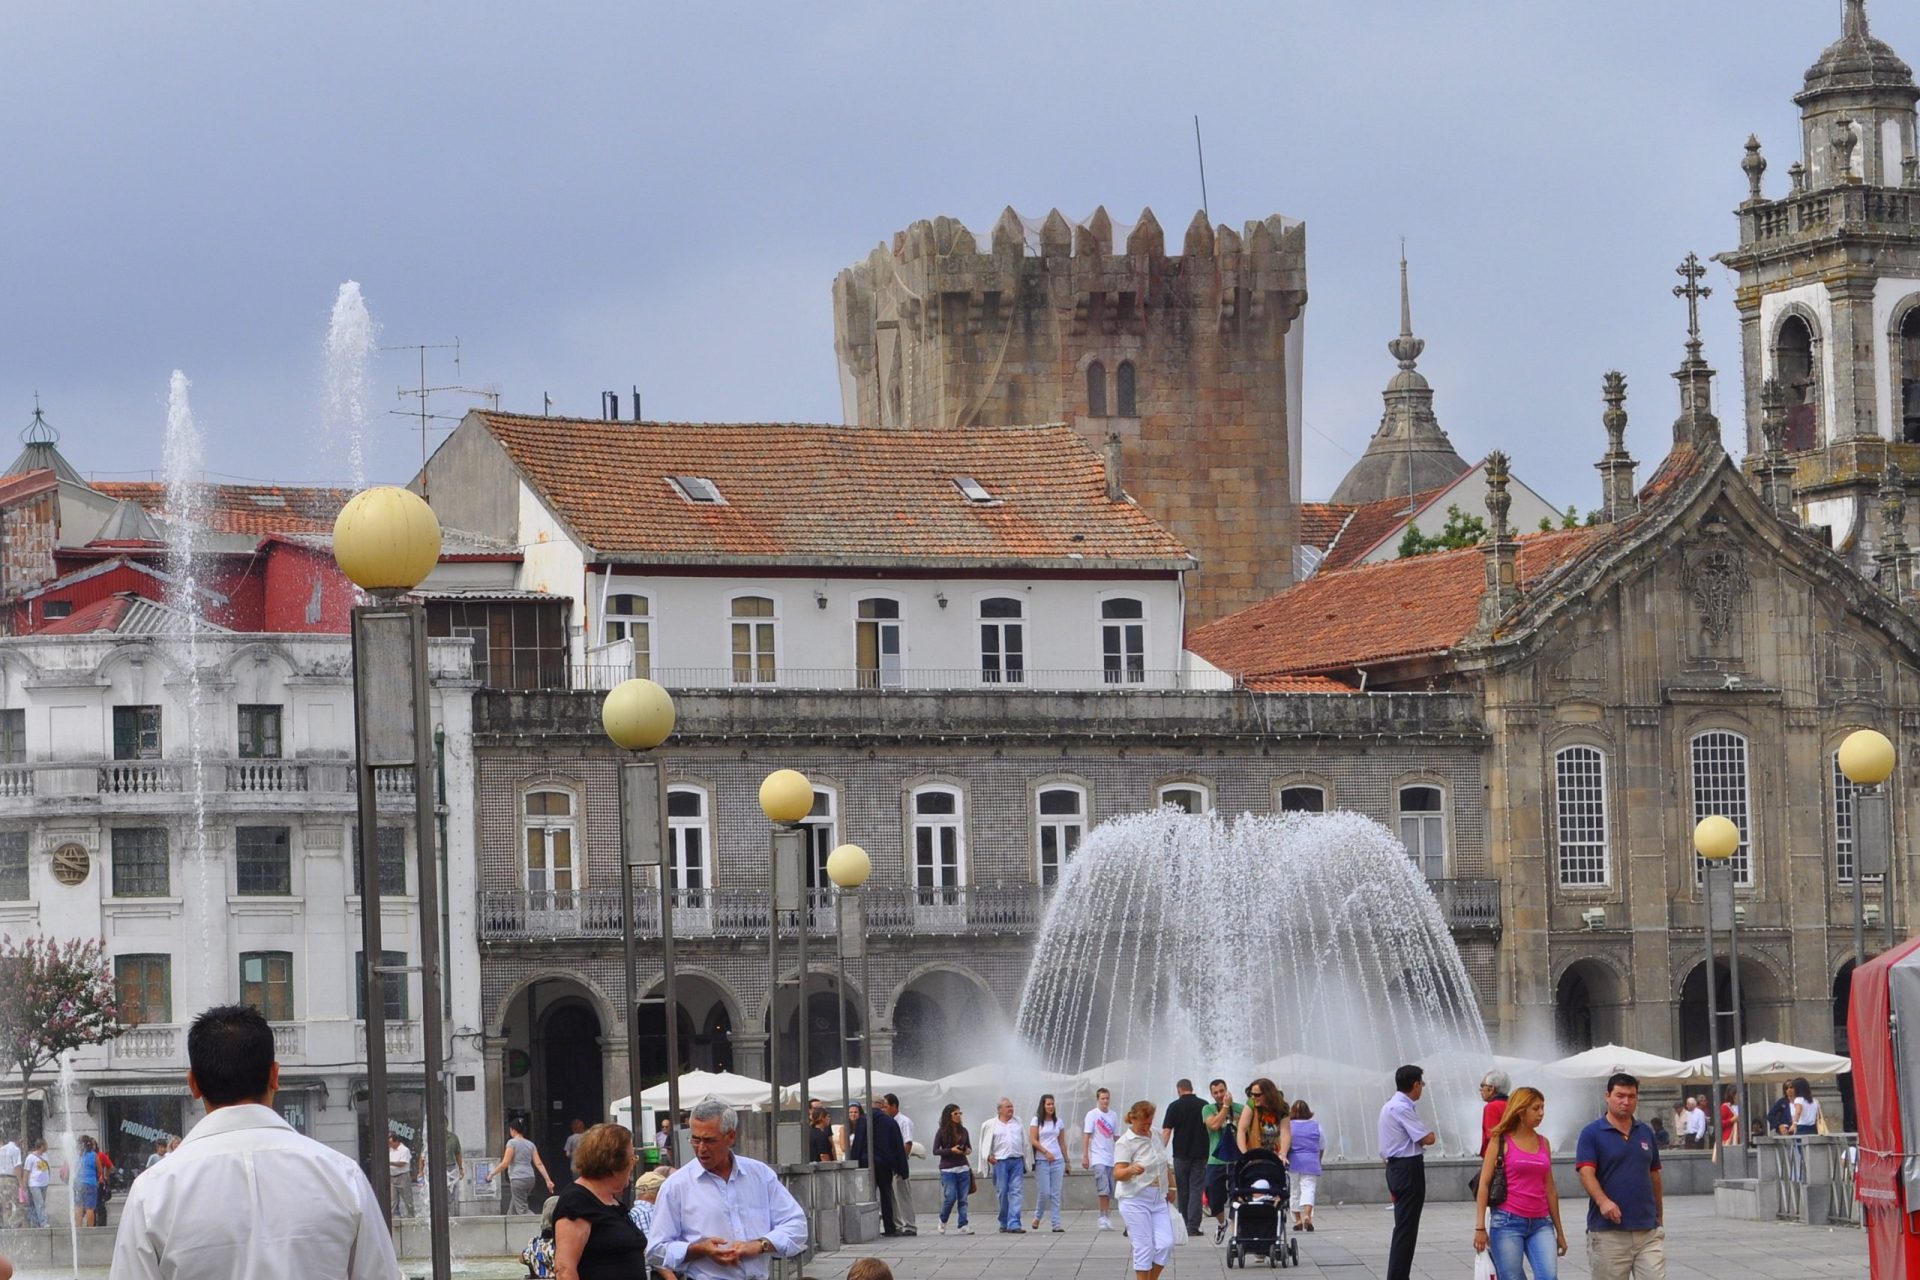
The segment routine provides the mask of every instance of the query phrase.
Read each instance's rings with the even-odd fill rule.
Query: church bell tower
[[[1739,247],[1717,257],[1738,274],[1749,472],[1773,466],[1791,470],[1792,510],[1809,526],[1826,529],[1832,544],[1865,568],[1880,541],[1874,495],[1886,465],[1895,460],[1907,476],[1920,478],[1920,176],[1916,172],[1915,102],[1920,99],[1910,67],[1870,30],[1865,0],[1845,0],[1841,36],[1815,61],[1794,101],[1800,108],[1800,148],[1785,195],[1770,199],[1762,189],[1768,162],[1757,137],[1748,138],[1743,166],[1750,192],[1738,209]]]

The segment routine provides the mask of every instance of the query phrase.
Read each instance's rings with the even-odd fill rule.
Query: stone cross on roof
[[[1685,279],[1685,284],[1673,287],[1674,296],[1687,298],[1689,321],[1688,326],[1689,340],[1687,345],[1690,353],[1697,355],[1701,348],[1700,329],[1698,315],[1698,304],[1700,300],[1711,296],[1711,288],[1699,285],[1698,281],[1708,273],[1700,263],[1695,253],[1690,252],[1675,272]]]

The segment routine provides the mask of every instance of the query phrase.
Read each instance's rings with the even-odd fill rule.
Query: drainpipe
[[[441,975],[443,1014],[451,1018],[451,944],[448,860],[448,810],[446,783],[446,736],[443,724],[435,728],[436,767],[435,771],[438,836],[437,864],[440,883],[440,939],[442,950]]]

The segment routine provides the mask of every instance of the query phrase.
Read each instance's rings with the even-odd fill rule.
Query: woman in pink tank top
[[[1552,1177],[1550,1144],[1538,1128],[1544,1118],[1545,1099],[1537,1089],[1523,1087],[1515,1089],[1503,1116],[1490,1135],[1478,1184],[1474,1244],[1475,1252],[1491,1250],[1498,1280],[1520,1280],[1529,1273],[1533,1280],[1557,1280],[1557,1261],[1567,1250],[1557,1191]],[[1488,1204],[1496,1162],[1503,1160],[1507,1196],[1500,1204]]]

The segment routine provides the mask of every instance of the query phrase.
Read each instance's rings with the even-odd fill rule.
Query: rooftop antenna
[[[1199,118],[1197,113],[1194,117],[1194,124],[1196,139],[1196,148],[1203,205],[1203,214],[1211,225],[1210,212],[1207,195],[1204,166],[1204,155]]]
[[[426,353],[431,350],[451,350],[456,379],[461,375],[461,345],[457,334],[450,344],[406,344],[380,347],[384,351],[414,351],[418,358],[418,382],[415,388],[399,387],[396,395],[403,402],[412,397],[416,407],[389,410],[389,414],[417,419],[421,439],[422,461],[420,476],[422,498],[430,500],[426,470],[429,453],[430,423],[439,421],[457,423],[463,415],[442,414],[431,412],[431,396],[443,392],[471,396],[488,402],[488,408],[498,410],[500,394],[497,390],[466,387],[458,383],[429,387],[426,375]]]

